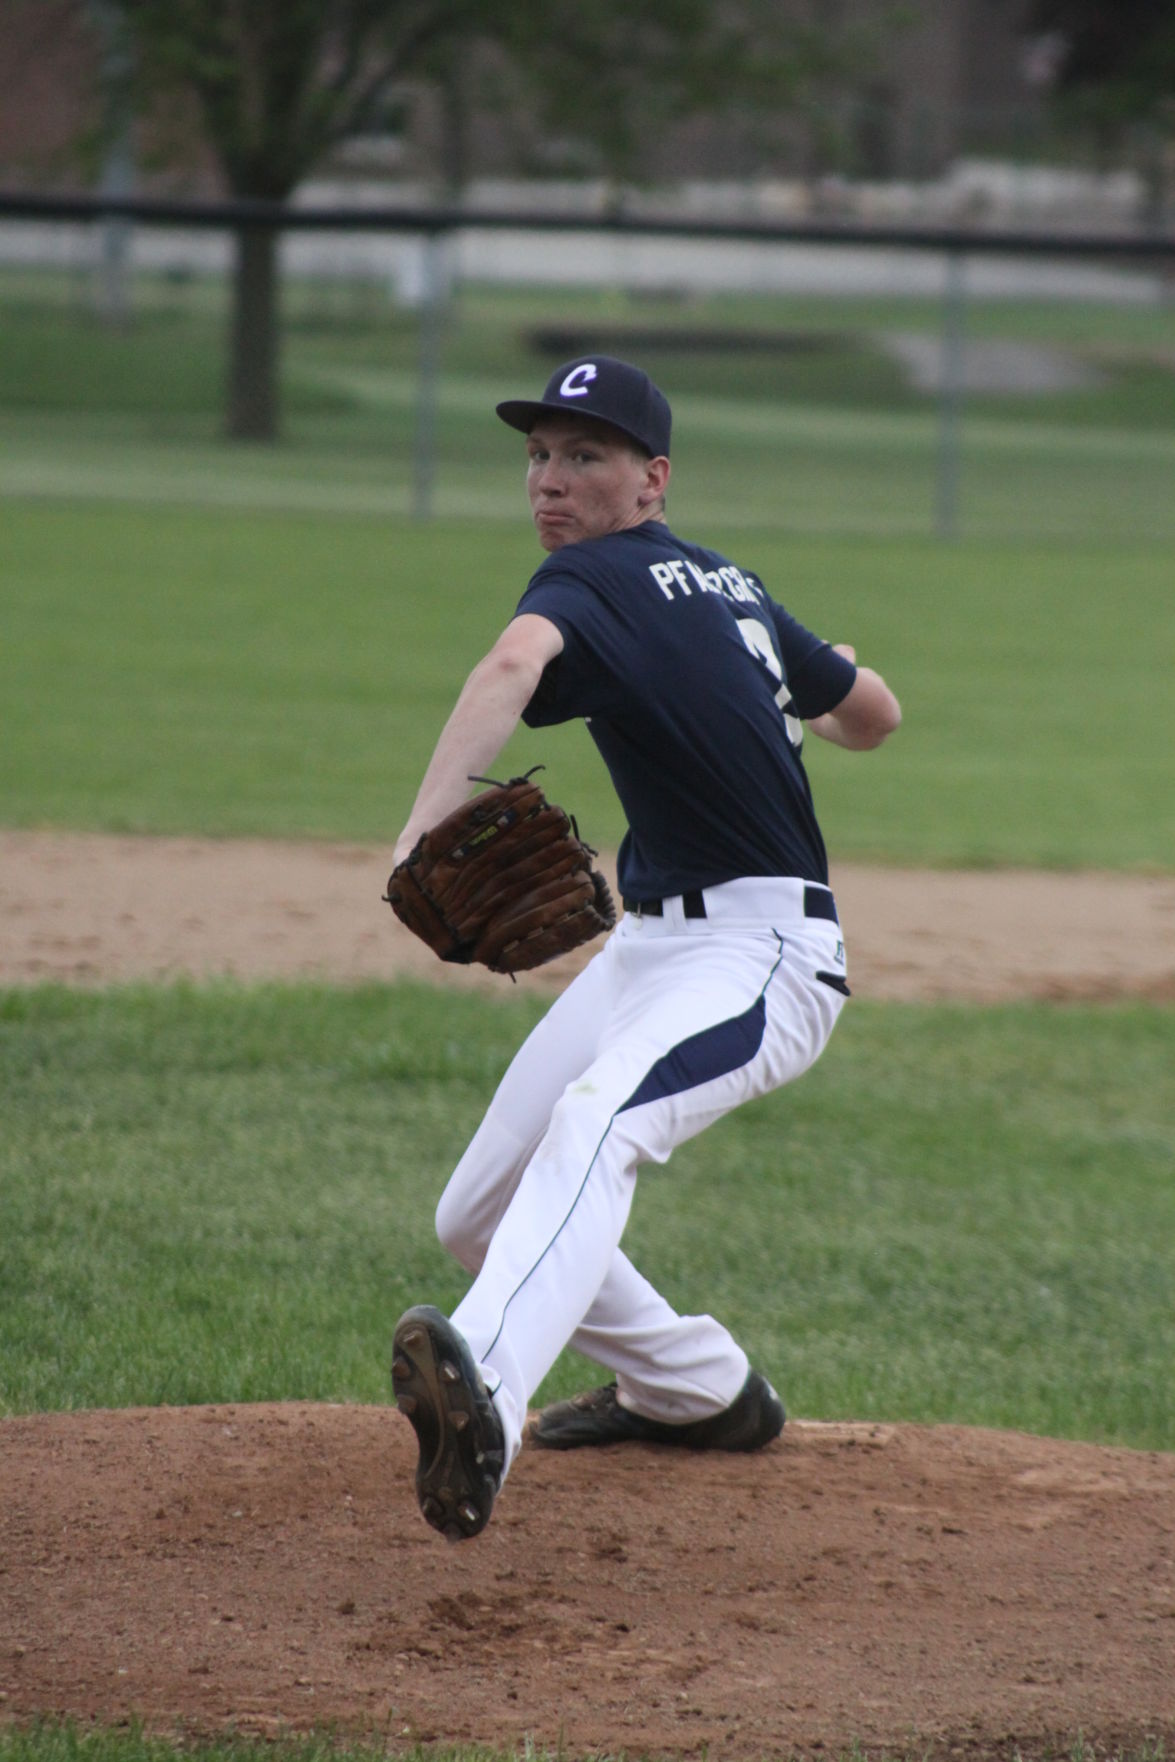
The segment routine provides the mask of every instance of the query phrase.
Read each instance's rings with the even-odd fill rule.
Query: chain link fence
[[[710,524],[854,535],[1099,542],[1167,541],[1175,534],[1175,240],[733,224],[404,210],[293,210],[0,197],[0,491],[11,495],[104,497],[431,517],[518,518],[521,459],[492,413],[497,398],[538,389],[557,362],[593,350],[631,356],[661,383],[675,407],[674,494]],[[280,225],[279,437],[274,445],[246,445],[223,438],[235,232],[275,221]]]

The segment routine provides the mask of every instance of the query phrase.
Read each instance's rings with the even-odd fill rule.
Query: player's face
[[[542,545],[547,551],[635,526],[658,514],[669,468],[667,459],[650,460],[616,430],[601,422],[554,414],[538,422],[527,437],[528,466],[527,487],[534,521]]]

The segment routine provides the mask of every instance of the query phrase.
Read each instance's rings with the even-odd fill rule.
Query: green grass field
[[[6,734],[0,758],[0,824],[50,824],[137,831],[394,838],[460,681],[508,617],[539,553],[524,515],[514,527],[451,521],[423,528],[397,519],[10,501],[0,533],[3,633],[0,663]],[[1175,696],[1167,689],[1175,647],[1175,607],[1164,548],[1140,546],[1111,555],[1073,547],[944,547],[930,542],[805,539],[769,532],[716,534],[804,620],[834,640],[849,640],[889,678],[904,704],[905,726],[881,755],[847,755],[811,740],[807,749],[818,803],[833,854],[943,864],[1036,864],[1143,869],[1175,867]],[[499,769],[545,762],[553,792],[570,801],[592,839],[614,845],[623,829],[607,778],[582,727],[517,735]]]
[[[1175,1449],[1168,1371],[1175,1358],[1175,1198],[1168,1127],[1175,1110],[1170,1012],[1151,1008],[889,1008],[859,1004],[849,1010],[827,1055],[801,1084],[733,1115],[643,1178],[625,1245],[671,1300],[720,1313],[786,1394],[793,1411],[810,1416],[978,1423],[1157,1449]],[[459,999],[433,988],[187,987],[80,995],[48,988],[5,995],[0,1026],[6,1128],[0,1170],[8,1226],[0,1252],[0,1406],[4,1411],[286,1399],[386,1401],[389,1330],[404,1306],[424,1299],[451,1308],[468,1282],[433,1236],[433,1205],[511,1052],[541,1008],[533,999]],[[570,1393],[588,1372],[568,1358],[551,1377],[551,1394]]]
[[[554,363],[585,345],[642,353],[671,396],[677,417],[675,461],[695,521],[809,533],[920,537],[936,531],[940,463],[938,398],[914,391],[883,346],[890,332],[937,337],[943,314],[934,300],[627,295],[617,290],[510,290],[461,288],[445,330],[432,504],[439,515],[512,521],[516,517],[520,452],[492,415],[496,399],[542,383]],[[418,322],[371,283],[334,288],[294,283],[287,289],[283,333],[284,440],[280,449],[225,449],[218,438],[226,320],[223,284],[143,279],[137,286],[134,324],[122,331],[103,326],[90,313],[83,284],[10,271],[0,276],[0,493],[402,516],[417,507]],[[1118,308],[1057,300],[973,301],[966,326],[971,338],[1058,347],[1097,377],[1088,389],[1036,395],[976,393],[965,408],[957,521],[962,536],[998,541],[1082,539],[1100,545],[1175,538],[1175,310],[1169,303]],[[697,345],[698,336],[743,340],[722,350]]]
[[[132,326],[116,331],[93,319],[81,284],[11,270],[0,276],[0,494],[0,687],[7,715],[0,767],[0,823],[382,838],[394,834],[458,681],[505,620],[539,555],[524,510],[519,449],[491,412],[495,398],[546,373],[538,332],[621,338],[635,326],[665,339],[652,364],[672,391],[678,418],[671,517],[747,562],[802,619],[880,666],[902,697],[907,723],[880,763],[817,749],[810,762],[831,848],[840,855],[947,864],[1021,863],[1142,868],[1175,866],[1175,707],[1168,685],[1175,654],[1175,378],[1175,308],[986,300],[968,310],[972,335],[1064,347],[1104,378],[1087,393],[974,399],[965,422],[961,543],[933,540],[936,406],[910,390],[876,344],[890,330],[934,335],[942,314],[933,300],[640,298],[615,292],[462,288],[446,332],[433,524],[412,521],[418,322],[370,284],[287,289],[285,336],[286,437],[277,448],[230,447],[217,439],[226,301],[222,283],[142,278]],[[608,786],[580,729],[519,737],[503,765],[542,761],[598,841],[614,844],[622,831]],[[724,352],[671,346],[686,331],[787,342]]]
[[[509,614],[538,555],[524,512],[519,460],[490,412],[493,399],[546,373],[527,337],[541,321],[786,326],[807,347],[725,358],[663,353],[679,421],[673,517],[754,568],[799,617],[880,667],[903,699],[905,726],[880,754],[853,757],[810,742],[813,786],[833,857],[911,863],[1175,870],[1175,693],[1173,312],[1006,305],[973,310],[971,333],[1062,342],[1106,375],[1099,391],[1036,402],[985,398],[968,411],[960,544],[933,540],[935,408],[911,393],[875,345],[881,329],[934,329],[933,302],[664,302],[465,291],[447,339],[434,524],[411,521],[416,325],[371,298],[294,293],[286,342],[288,433],[278,449],[228,448],[217,440],[223,299],[211,286],[146,286],[131,334],[104,333],[60,282],[0,276],[0,703],[0,825],[392,841],[459,682]],[[1156,1006],[897,1006],[856,1001],[819,1066],[796,1087],[739,1112],[642,1179],[626,1246],[670,1296],[720,1313],[777,1380],[796,1415],[974,1423],[1171,1451],[1175,1260],[1175,1010]],[[538,1004],[420,988],[186,985],[76,993],[48,986],[0,994],[0,1413],[138,1403],[314,1399],[386,1402],[389,1328],[406,1301],[455,1302],[465,1280],[435,1242],[431,1213],[443,1182]],[[499,769],[547,762],[547,781],[597,843],[615,844],[622,829],[606,778],[582,727],[517,736]],[[0,1726],[0,1762],[169,1762],[176,1752],[141,1735]],[[591,1372],[564,1354],[545,1392],[570,1392]],[[287,1762],[345,1755],[327,1738],[280,1748]],[[254,1762],[257,1746],[229,1743],[199,1751],[212,1762]]]
[[[266,1741],[241,1738],[217,1743],[186,1741],[181,1750],[163,1740],[140,1732],[127,1733],[83,1730],[64,1724],[47,1724],[34,1730],[0,1729],[0,1762],[175,1762],[180,1755],[188,1762],[370,1762],[374,1747],[347,1745],[326,1734]],[[1106,1752],[1079,1736],[1068,1749],[1055,1751],[1055,1762],[1166,1762],[1167,1752],[1162,1741],[1146,1741],[1135,1750]],[[451,1753],[430,1745],[417,1745],[395,1752],[405,1762],[445,1762]],[[518,1753],[523,1762],[569,1762],[566,1750],[545,1751],[529,1742]],[[463,1762],[497,1762],[495,1753],[479,1748],[468,1748],[458,1753]],[[627,1762],[626,1753],[618,1750],[613,1758],[593,1751],[593,1762]],[[856,1748],[845,1755],[842,1762],[865,1762],[866,1752]]]

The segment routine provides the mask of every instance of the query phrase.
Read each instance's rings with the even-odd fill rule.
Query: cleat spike
[[[444,1359],[439,1366],[441,1378],[446,1382],[450,1384],[458,1383],[461,1379],[461,1374],[457,1366],[450,1361]]]
[[[417,1410],[418,1404],[417,1398],[411,1394],[405,1393],[397,1397],[398,1410],[406,1416],[410,1416]]]
[[[465,1431],[470,1422],[470,1415],[464,1411],[456,1410],[450,1416],[450,1422],[456,1432],[460,1433]]]
[[[411,1367],[408,1361],[402,1357],[398,1357],[393,1361],[392,1370],[392,1376],[397,1381],[406,1381],[411,1375]]]

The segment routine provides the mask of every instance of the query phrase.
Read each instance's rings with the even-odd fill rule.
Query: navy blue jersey
[[[638,900],[677,894],[745,876],[791,876],[828,883],[827,859],[801,757],[802,722],[840,704],[855,680],[857,669],[773,602],[757,579],[716,553],[677,539],[663,523],[649,522],[626,531],[561,548],[539,566],[519,604],[517,612],[540,614],[560,628],[565,648],[548,666],[523,716],[532,728],[584,717],[612,778],[629,826],[619,854],[618,876],[623,895]]]

